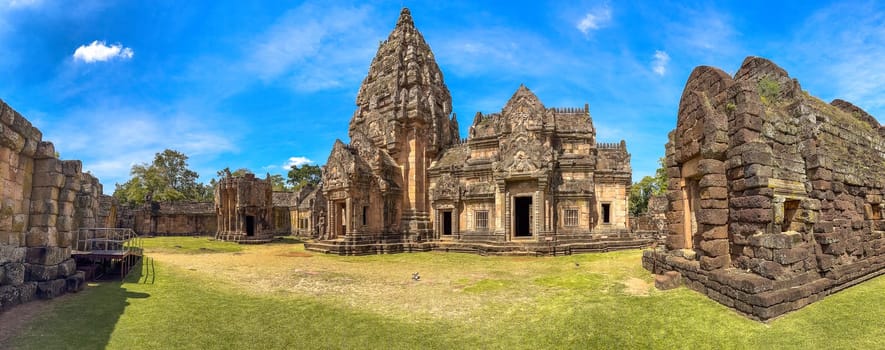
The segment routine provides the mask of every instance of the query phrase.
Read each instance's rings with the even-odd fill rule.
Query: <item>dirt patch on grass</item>
[[[535,306],[541,293],[551,292],[561,296],[581,296],[610,293],[608,287],[625,279],[624,272],[633,261],[623,261],[616,256],[595,261],[582,260],[578,266],[573,258],[505,257],[483,257],[475,255],[451,253],[429,253],[347,257],[314,254],[297,245],[269,244],[243,247],[241,252],[210,254],[191,254],[160,250],[147,253],[163,266],[176,267],[192,273],[193,278],[207,278],[205,283],[216,284],[225,288],[233,287],[249,293],[311,297],[320,301],[372,312],[391,317],[410,320],[455,320],[465,322],[509,310],[515,313]],[[648,292],[637,286],[632,294],[643,295]],[[648,284],[637,279],[630,284]],[[413,279],[416,272],[420,273],[420,280]],[[623,288],[619,288],[619,296],[624,296]]]
[[[32,301],[9,309],[0,314],[0,340],[0,347],[4,348],[8,348],[8,341],[22,329],[27,324],[49,307],[49,303],[42,301]]]
[[[638,278],[633,277],[621,282],[625,287],[624,292],[629,295],[638,296],[648,296],[649,294],[650,283]]]
[[[16,336],[35,319],[45,313],[50,311],[56,303],[63,303],[75,295],[68,293],[50,300],[36,300],[15,306],[0,313],[0,349],[7,349],[11,348],[9,343],[12,338]]]
[[[277,256],[288,257],[311,257],[314,255],[309,253],[303,252],[283,252],[285,253],[277,254]]]

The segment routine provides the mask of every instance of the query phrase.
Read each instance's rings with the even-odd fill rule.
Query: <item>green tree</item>
[[[232,172],[229,167],[225,167],[224,169],[217,171],[216,176],[217,174],[217,178],[222,178],[226,176],[240,177],[245,175],[248,174],[254,174],[252,171],[246,168],[239,168]]]
[[[647,211],[649,198],[654,195],[660,195],[666,192],[668,184],[668,179],[665,166],[665,158],[659,158],[659,167],[656,171],[655,176],[644,176],[639,182],[635,183],[631,186],[629,197],[630,207],[630,214],[634,216],[639,216]]]
[[[286,181],[281,174],[275,174],[270,176],[273,191],[279,192],[284,191],[288,191],[291,189],[286,185]]]
[[[198,174],[188,168],[188,157],[182,153],[174,150],[167,149],[162,152],[156,154],[154,160],[151,164],[134,164],[130,172],[131,178],[125,183],[117,184],[113,195],[122,202],[140,204],[145,202],[146,198],[150,195],[153,200],[158,201],[203,200],[211,199],[211,189],[207,190],[205,185],[196,182]]]
[[[296,191],[307,185],[317,185],[321,180],[321,169],[319,166],[306,164],[300,167],[294,166],[289,170],[287,182],[291,185],[292,189]]]

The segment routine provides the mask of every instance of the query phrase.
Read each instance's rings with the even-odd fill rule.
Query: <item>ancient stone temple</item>
[[[322,194],[322,190],[320,186],[312,185],[306,185],[294,192],[273,192],[273,229],[275,234],[282,235],[293,235],[306,238],[319,238],[319,217],[325,213],[324,208],[326,204]]]
[[[828,104],[810,95],[781,68],[768,60],[749,56],[734,77],[712,67],[697,67],[687,81],[680,104],[676,129],[670,133],[665,155],[669,178],[669,234],[666,246],[644,252],[643,267],[659,275],[655,280],[661,286],[681,283],[756,319],[768,319],[802,307],[842,289],[885,272],[885,222],[883,218],[885,182],[885,128],[863,110],[840,99]]]
[[[646,242],[632,239],[627,218],[627,193],[631,179],[630,159],[625,143],[597,144],[589,108],[548,108],[527,88],[521,85],[500,113],[476,116],[468,140],[460,140],[457,120],[451,109],[451,96],[429,46],[414,25],[409,9],[403,9],[392,33],[381,44],[356,99],[357,108],[349,125],[350,144],[336,140],[323,173],[324,214],[318,220],[321,241],[307,244],[308,249],[340,254],[365,254],[433,249],[496,253],[520,252],[549,253],[638,247]]]
[[[273,238],[273,209],[272,186],[269,175],[264,179],[256,178],[254,174],[248,173],[242,176],[233,176],[228,174],[219,180],[215,189],[215,209],[217,217],[217,239],[248,243],[261,243],[270,242]]]
[[[627,194],[631,181],[630,156],[627,152],[625,143],[603,144],[596,142],[594,129],[587,104],[582,108],[546,108],[529,89],[521,85],[500,113],[485,115],[477,113],[466,141],[449,149],[428,169],[436,238],[466,241],[535,241],[550,242],[580,238],[591,238],[590,233],[615,234],[627,232]]]
[[[77,160],[59,160],[53,144],[42,140],[42,133],[11,107],[0,101],[0,189],[2,193],[0,205],[0,311],[35,298],[51,298],[66,292],[77,291],[83,288],[84,274],[76,269],[76,264],[71,254],[72,244],[79,229],[101,227],[110,220],[108,212],[100,207],[102,187],[96,178],[82,171],[82,163]]]

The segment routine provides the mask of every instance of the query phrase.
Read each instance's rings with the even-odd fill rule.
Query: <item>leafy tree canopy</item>
[[[286,181],[281,174],[275,174],[270,176],[270,178],[272,185],[272,190],[277,192],[286,191],[291,191],[292,189],[286,185]],[[217,177],[220,178],[227,176],[239,177],[248,174],[254,174],[251,170],[244,168],[240,168],[234,171],[230,171],[230,167],[225,167],[227,168],[217,171]],[[213,187],[218,182],[213,179],[210,183]]]
[[[195,181],[200,175],[189,169],[187,163],[188,157],[184,154],[174,150],[167,149],[162,152],[156,154],[154,160],[150,165],[146,163],[133,165],[130,172],[131,176],[130,180],[122,184],[117,183],[113,196],[122,202],[138,204],[144,203],[149,198],[155,201],[181,201],[185,200],[202,201],[211,201],[213,197],[213,187]]]
[[[660,195],[666,192],[668,184],[668,179],[665,166],[665,158],[659,158],[660,167],[657,169],[654,177],[648,176],[643,177],[640,181],[632,185],[629,194],[630,210],[630,214],[634,216],[638,216],[643,214],[647,211],[649,198],[654,195]]]
[[[296,191],[307,185],[317,185],[321,180],[321,168],[316,165],[305,164],[300,167],[294,166],[289,170],[287,182],[292,186],[292,189]]]
[[[243,176],[247,174],[253,174],[255,173],[246,168],[239,168],[235,170],[232,172],[228,166],[223,169],[216,172],[217,177],[220,178],[227,176],[239,177]]]
[[[277,192],[284,191],[290,191],[291,189],[290,187],[286,185],[286,182],[282,175],[278,174],[273,174],[270,178],[272,185],[272,187],[273,191]]]

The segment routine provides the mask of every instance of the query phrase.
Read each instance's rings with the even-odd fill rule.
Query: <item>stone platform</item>
[[[537,241],[510,241],[506,242],[492,241],[448,241],[444,240],[428,242],[386,242],[350,244],[344,239],[309,242],[305,243],[305,250],[340,255],[364,255],[421,252],[435,251],[469,253],[484,255],[493,255],[512,256],[516,255],[555,256],[568,255],[580,253],[603,252],[633,249],[641,249],[649,247],[653,241],[648,239],[638,239],[629,237],[621,238],[605,238],[578,240],[541,242]]]

